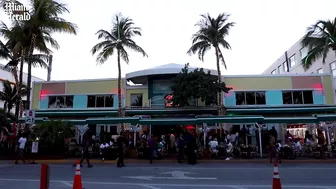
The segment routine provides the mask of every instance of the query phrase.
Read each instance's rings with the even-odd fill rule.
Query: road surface
[[[188,165],[154,163],[153,165],[145,164],[130,164],[123,168],[118,168],[114,165],[97,165],[92,168],[82,167],[81,171],[84,189],[164,189],[262,189],[271,188],[273,173],[273,166],[268,164],[250,164],[246,163],[232,164],[224,163],[226,164],[199,164],[194,166]],[[284,189],[336,189],[336,164],[284,164],[279,166],[281,182]],[[0,188],[13,189],[39,189],[40,165],[18,165],[0,164]],[[75,169],[71,165],[61,164],[50,165],[51,171],[50,182],[50,189],[72,189],[72,185]]]

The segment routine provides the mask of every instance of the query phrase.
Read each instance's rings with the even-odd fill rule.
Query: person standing
[[[18,142],[18,146],[17,157],[15,163],[16,164],[18,164],[18,161],[21,160],[22,160],[25,165],[24,154],[25,147],[27,140],[27,139],[25,135],[26,134],[21,134],[23,135],[19,138]]]
[[[148,140],[149,156],[150,164],[154,163],[153,162],[153,158],[155,150],[156,152],[157,146],[156,141],[153,136]]]
[[[120,135],[117,140],[117,152],[118,154],[117,167],[122,168],[120,167],[125,167],[124,160],[124,137],[121,135]]]
[[[198,164],[197,163],[197,154],[196,156],[197,149],[197,145],[196,140],[197,139],[193,138],[188,142],[187,147],[187,153],[188,163],[192,165]]]
[[[89,158],[90,160],[90,149],[92,144],[91,144],[90,140],[86,140],[84,144],[84,147],[82,155],[82,159],[80,161],[81,168],[83,165],[82,165],[85,159],[87,163],[88,164],[88,168],[92,168],[93,167],[92,164],[91,165]]]
[[[178,143],[177,148],[178,146],[178,163],[183,163],[184,157],[184,151],[185,143],[183,137],[183,136],[181,133],[180,136],[177,142]]]
[[[104,161],[107,153],[108,148],[107,150],[108,147],[109,149],[109,145],[106,141],[104,142],[100,145],[101,157],[103,162]]]

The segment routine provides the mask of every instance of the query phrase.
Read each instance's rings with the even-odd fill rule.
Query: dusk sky
[[[232,45],[232,50],[225,50],[223,54],[226,59],[228,69],[226,71],[222,66],[222,74],[238,75],[243,74],[260,74],[305,34],[306,28],[320,19],[333,19],[336,15],[335,10],[336,4],[335,0],[246,0],[212,0],[208,1],[198,0],[175,0],[165,1],[143,0],[125,0],[121,1],[103,0],[91,1],[87,0],[70,0],[61,2],[66,2],[71,13],[62,17],[78,25],[78,32],[77,36],[65,34],[55,34],[54,37],[62,47],[54,52],[52,80],[105,78],[117,78],[117,59],[116,54],[103,65],[96,65],[95,57],[91,55],[90,50],[98,41],[95,32],[100,29],[110,30],[113,15],[119,12],[133,19],[137,26],[142,28],[143,36],[134,40],[146,51],[149,57],[144,58],[137,54],[130,51],[130,65],[122,64],[122,74],[171,63],[183,64],[188,63],[194,67],[202,67],[216,69],[215,54],[213,50],[208,53],[203,63],[198,60],[197,56],[190,56],[186,54],[191,45],[191,35],[198,30],[194,25],[200,18],[200,14],[208,13],[215,18],[221,12],[231,13],[230,21],[236,22],[236,26],[231,30],[227,41]],[[46,79],[47,70],[33,69],[33,75]],[[0,11],[0,19],[6,23],[10,23],[3,10]],[[21,1],[28,6],[28,0]],[[6,61],[0,60],[5,65]]]

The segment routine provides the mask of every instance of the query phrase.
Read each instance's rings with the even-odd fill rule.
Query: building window
[[[113,95],[90,95],[88,96],[87,107],[90,108],[94,108],[113,107],[114,104]]]
[[[301,58],[302,59],[304,59],[308,54],[308,49],[309,48],[305,47],[300,50]]]
[[[278,72],[279,74],[283,73],[283,70],[282,65],[279,65],[278,68]]]
[[[284,91],[282,92],[283,100],[283,104],[313,104],[313,92],[311,91]]]
[[[270,73],[272,74],[276,74],[276,70],[274,70]]]
[[[288,69],[287,62],[285,62],[281,65],[283,65],[283,70],[284,72],[288,72]]]
[[[333,77],[336,77],[336,62],[334,62],[330,64],[330,66]]]
[[[142,107],[143,105],[143,94],[131,94],[130,96],[131,102],[130,106],[133,107]]]
[[[317,72],[318,74],[322,74],[323,72],[322,68],[318,69]]]
[[[68,95],[70,96],[49,96],[48,101],[48,108],[73,108],[73,96],[71,95],[72,96]]]
[[[237,92],[235,93],[236,99],[236,105],[265,105],[266,103],[265,92]]]
[[[295,55],[294,55],[290,57],[289,60],[289,66],[291,67],[295,66],[296,62]]]

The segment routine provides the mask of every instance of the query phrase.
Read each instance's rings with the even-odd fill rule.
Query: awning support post
[[[263,155],[262,146],[261,131],[262,127],[261,129],[261,124],[260,126],[257,122],[256,124],[258,127],[259,142],[259,147],[260,155],[261,159],[263,156],[262,153]]]

